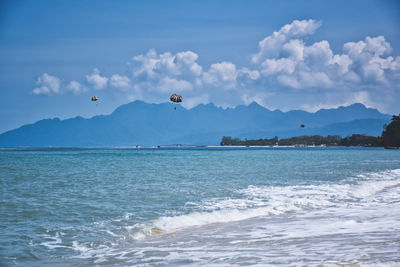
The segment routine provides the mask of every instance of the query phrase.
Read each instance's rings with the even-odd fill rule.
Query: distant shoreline
[[[215,148],[223,148],[228,147],[241,148],[252,147],[257,148],[257,147],[261,148],[268,147],[273,148],[277,148],[282,147],[280,148],[295,147],[333,147],[342,147],[340,146],[335,146],[317,145],[276,145],[272,146],[268,145],[251,145],[247,146],[243,145],[225,145],[223,146],[219,145],[215,146],[208,146],[206,147]],[[347,146],[342,146],[345,147]]]
[[[111,146],[103,147],[67,147],[63,146],[35,147],[26,147],[28,146],[20,147],[0,147],[0,151],[15,150],[20,150],[22,151],[27,150],[31,150],[33,151],[38,150],[42,151],[61,150],[179,150],[196,149],[219,148],[223,149],[238,148],[298,148],[382,148],[386,148],[382,146],[359,146],[327,145],[282,145],[274,146],[264,145],[266,146],[258,145],[260,146],[254,145],[247,146],[235,145],[223,145],[225,146],[217,145],[212,145],[208,146],[200,145],[198,146],[165,146],[167,147],[142,146],[138,148],[134,146],[117,146],[109,147]]]

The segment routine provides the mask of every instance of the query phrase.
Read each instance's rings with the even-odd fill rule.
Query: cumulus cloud
[[[187,51],[185,52],[181,52],[176,54],[176,63],[179,69],[184,71],[185,70],[189,70],[189,74],[190,73],[196,76],[200,76],[202,73],[202,67],[198,64],[196,62],[197,58],[198,60],[198,55],[195,53],[191,51]]]
[[[211,65],[208,71],[203,73],[203,81],[208,84],[211,84],[216,87],[220,87],[226,89],[231,89],[235,88],[237,75],[236,67],[233,63],[229,62],[222,62],[220,63],[216,63]]]
[[[321,109],[332,109],[337,108],[340,106],[347,106],[356,103],[360,103],[368,107],[382,108],[382,106],[371,99],[370,93],[366,91],[359,91],[357,92],[349,92],[344,95],[340,97],[329,95],[331,96],[327,97],[332,99],[329,101],[323,101],[323,103],[307,104],[303,104],[299,107],[309,112],[315,112]]]
[[[110,81],[110,85],[116,88],[122,89],[126,89],[128,86],[129,88],[130,80],[127,76],[122,76],[118,74],[115,74],[111,76]]]
[[[331,60],[330,63],[331,63],[333,68],[340,74],[342,75],[347,73],[350,71],[350,67],[353,62],[348,55],[344,54],[342,55],[334,55]]]
[[[238,72],[234,63],[228,62],[223,62],[211,64],[208,71],[203,71],[203,68],[197,63],[198,55],[191,51],[186,51],[175,53],[167,52],[159,54],[153,49],[144,54],[138,55],[132,58],[131,67],[132,65],[132,75],[135,82],[140,84],[141,88],[150,91],[157,91],[162,93],[173,92],[179,92],[192,90],[196,88],[200,90],[206,87],[226,89],[232,89],[236,87],[238,75],[246,76],[250,79],[256,79],[260,76],[258,70],[251,70],[244,68]]]
[[[291,39],[296,37],[300,37],[308,35],[313,34],[315,30],[321,26],[321,23],[311,19],[307,20],[295,20],[291,23],[284,26],[278,31],[274,31],[271,35],[259,42],[260,51],[256,54],[252,56],[252,61],[255,63],[259,63],[263,61],[267,58],[273,58],[279,56],[282,46],[286,43]]]
[[[132,75],[135,82],[139,84],[141,88],[150,91],[157,91],[162,93],[171,92],[179,92],[191,90],[195,87],[201,87],[202,83],[201,76],[203,72],[202,67],[197,63],[198,55],[191,51],[185,51],[174,54],[169,52],[159,54],[153,49],[151,49],[145,54],[138,55],[132,58],[131,67],[132,65]]]
[[[185,80],[178,80],[173,78],[165,77],[160,80],[156,89],[161,92],[181,92],[191,90],[193,87],[191,83]]]
[[[366,86],[372,83],[386,85],[393,84],[394,79],[399,80],[400,57],[395,58],[388,56],[392,50],[390,45],[383,36],[373,37],[367,37],[363,40],[356,42],[349,42],[344,44],[342,54],[334,54],[327,39],[307,45],[299,37],[312,34],[322,24],[313,20],[296,21],[284,26],[278,31],[274,32],[259,43],[260,49],[258,53],[253,55],[252,59],[264,79],[274,80],[279,84],[290,88],[301,89],[326,88],[339,88],[343,89]]]
[[[146,78],[160,78],[160,76],[179,76],[183,75],[192,76],[200,76],[202,72],[202,67],[195,61],[198,59],[198,55],[191,51],[187,51],[181,52],[174,54],[167,52],[160,54],[158,54],[154,49],[150,49],[144,56],[143,54],[133,57],[133,76],[136,77],[144,76]]]
[[[116,94],[127,96],[127,99],[145,99],[156,102],[166,99],[168,94],[175,92],[185,93],[185,107],[189,108],[200,103],[208,103],[210,94],[215,105],[234,105],[242,103],[248,104],[254,100],[265,107],[272,91],[278,99],[278,92],[286,98],[290,96],[319,95],[320,100],[333,93],[342,96],[350,101],[358,101],[365,104],[378,106],[377,96],[382,95],[381,90],[395,95],[400,83],[400,57],[391,55],[393,51],[389,42],[383,36],[367,37],[361,40],[344,43],[341,51],[333,51],[328,40],[309,41],[306,37],[313,35],[322,23],[313,19],[296,20],[276,30],[259,42],[259,48],[251,57],[249,62],[240,67],[229,61],[215,62],[203,67],[198,63],[199,55],[192,51],[168,52],[157,53],[153,48],[144,53],[134,56],[129,63],[129,75],[114,74],[110,77],[103,76],[97,68],[87,75],[85,81],[72,81],[63,89],[59,78],[46,73],[39,77],[33,93],[51,95],[67,92],[79,94],[85,91],[106,89],[108,85],[119,90],[111,91]],[[346,104],[352,104],[338,98],[334,101],[327,101],[324,106]],[[322,105],[302,104],[304,109],[311,110]],[[381,97],[381,102],[390,101]],[[310,97],[314,103],[317,98]]]
[[[298,81],[296,77],[291,76],[287,75],[279,75],[278,77],[277,75],[277,80],[283,85],[294,88],[300,88],[301,86],[300,82]]]
[[[58,77],[49,75],[48,73],[45,73],[38,77],[36,84],[39,87],[34,88],[32,92],[33,94],[40,95],[40,94],[49,95],[59,94],[60,92],[61,81]]]
[[[138,55],[134,57],[133,56],[133,61],[137,63],[138,63],[139,67],[138,67],[133,70],[133,74],[134,76],[138,76],[144,74],[145,74],[150,77],[154,76],[155,74],[153,70],[158,65],[159,59],[156,58],[157,54],[155,50],[151,48],[146,55]]]
[[[269,93],[259,92],[261,93],[252,94],[244,93],[241,98],[244,104],[247,105],[252,104],[250,103],[255,102],[264,107],[268,108],[267,99],[273,94]]]
[[[92,87],[97,90],[101,90],[105,88],[107,86],[108,78],[100,75],[100,71],[96,68],[95,68],[92,73],[93,74],[86,75],[86,79],[88,84]]]
[[[86,88],[78,82],[76,81],[72,81],[66,86],[67,91],[71,92],[76,95],[78,95],[87,90],[86,89]]]
[[[257,80],[260,76],[260,72],[257,70],[249,70],[248,68],[244,67],[245,68],[241,68],[237,73],[238,76],[243,77],[243,76],[248,78],[252,80]]]
[[[281,58],[279,59],[266,59],[261,65],[261,73],[265,76],[273,75],[278,73],[282,73],[291,74],[293,73],[297,64],[297,62],[289,58]]]
[[[310,46],[304,46],[304,59],[303,59],[305,64],[310,70],[315,71],[322,70],[320,69],[325,68],[331,64],[332,56],[333,58],[333,53],[331,49],[328,41],[324,40],[323,41],[317,42],[313,44]]]
[[[203,94],[198,96],[185,98],[183,102],[182,101],[182,106],[183,106],[188,109],[192,108],[200,104],[206,104],[210,103],[210,99],[208,94]]]
[[[387,78],[393,74],[393,72],[400,72],[399,64],[400,60],[398,56],[396,59],[391,56],[385,58],[384,56],[390,53],[392,49],[390,45],[383,36],[373,37],[367,36],[364,41],[350,42],[344,44],[343,49],[353,63],[352,66],[355,72],[367,82],[386,83],[388,82]]]

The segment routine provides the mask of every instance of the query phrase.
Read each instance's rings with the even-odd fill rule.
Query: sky
[[[153,103],[168,102],[172,93],[182,93],[184,107],[189,109],[199,104],[211,103],[224,108],[247,105],[254,101],[271,110],[303,110],[314,112],[320,109],[360,103],[388,114],[400,114],[400,1],[361,0],[347,1],[302,0],[272,1],[240,0],[172,1],[106,1],[96,0],[66,1],[54,0],[48,1],[0,0],[0,133],[41,119],[58,117],[62,119],[80,116],[87,118],[102,114],[109,114],[118,106],[137,100]],[[94,94],[100,98],[96,103],[89,101]]]

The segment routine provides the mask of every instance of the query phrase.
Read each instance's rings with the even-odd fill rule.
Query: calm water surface
[[[57,266],[83,266],[104,265],[127,266],[177,266],[181,265],[232,266],[254,265],[265,266],[334,266],[344,264],[359,266],[400,266],[400,151],[375,148],[261,148],[145,149],[10,149],[2,148],[0,154],[0,265]]]

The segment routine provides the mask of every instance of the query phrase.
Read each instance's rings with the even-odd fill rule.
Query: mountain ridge
[[[97,115],[90,118],[84,118],[80,116],[63,120],[56,118],[40,120],[0,134],[0,146],[97,146],[146,145],[153,145],[179,143],[199,145],[216,145],[224,135],[245,138],[270,138],[274,136],[285,137],[309,134],[335,134],[346,136],[355,133],[364,133],[370,135],[380,135],[383,125],[390,121],[391,116],[357,103],[347,106],[341,106],[335,109],[322,109],[312,113],[300,110],[284,111],[267,109],[257,103],[253,102],[246,106],[242,105],[232,108],[223,109],[211,103],[205,105],[201,104],[191,109],[186,109],[179,105],[168,103],[152,104],[137,100],[117,107],[110,115]],[[301,128],[299,124],[305,124],[306,128]]]

